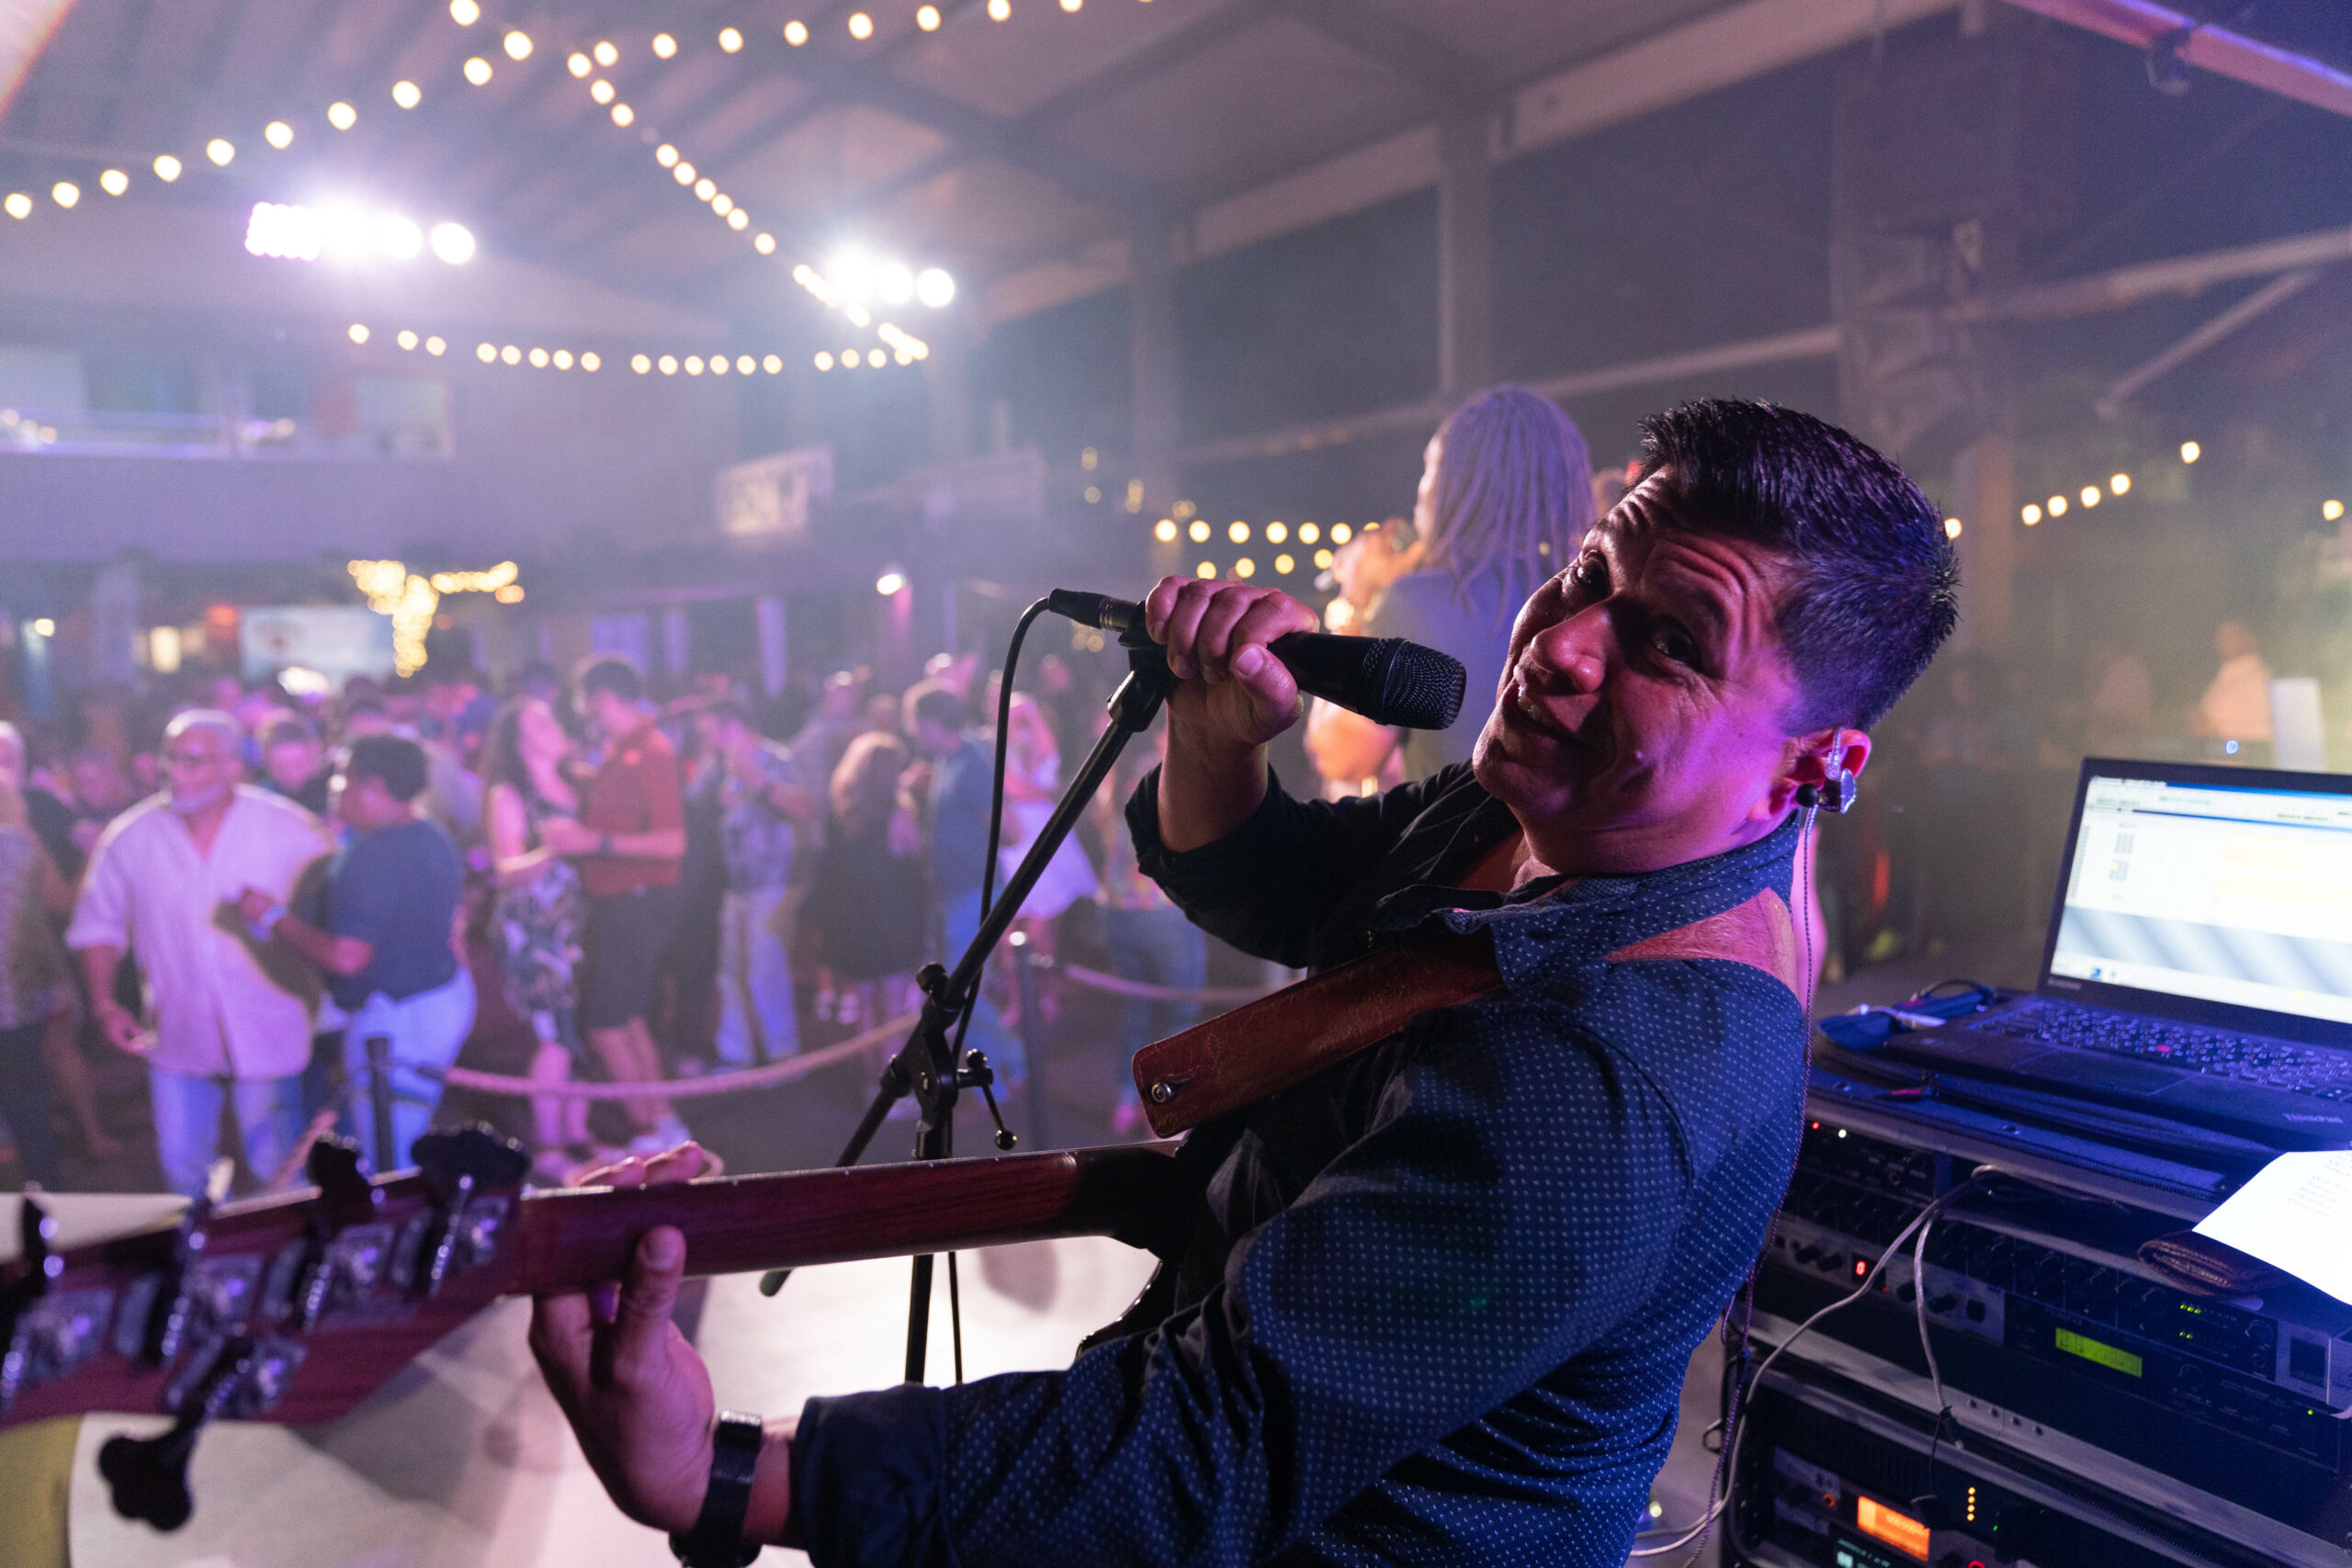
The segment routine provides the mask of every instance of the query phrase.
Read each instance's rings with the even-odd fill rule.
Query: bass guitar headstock
[[[99,1457],[119,1512],[170,1530],[190,1517],[185,1466],[202,1425],[221,1418],[305,1424],[333,1419],[356,1405],[424,1349],[494,1299],[514,1269],[511,1242],[526,1156],[485,1127],[425,1134],[413,1146],[419,1168],[370,1179],[352,1145],[329,1139],[313,1146],[307,1164],[311,1189],[225,1202],[226,1162],[216,1169],[213,1190],[168,1220],[84,1246],[60,1247],[57,1223],[35,1194],[23,1200],[20,1255],[0,1266],[0,1426],[85,1412],[160,1413],[175,1418],[171,1430],[153,1439],[110,1438]]]

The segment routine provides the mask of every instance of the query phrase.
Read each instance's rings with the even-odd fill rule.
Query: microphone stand
[[[918,1023],[881,1075],[877,1092],[836,1163],[840,1168],[856,1165],[897,1101],[911,1094],[919,1111],[913,1158],[919,1161],[946,1158],[953,1153],[955,1109],[963,1089],[978,1089],[995,1119],[997,1147],[1010,1150],[1016,1141],[1005,1127],[992,1090],[994,1074],[982,1051],[971,1050],[958,1061],[954,1031],[977,995],[987,961],[1017,916],[1019,908],[1131,739],[1148,728],[1178,682],[1168,670],[1163,650],[1136,626],[1120,632],[1120,645],[1128,650],[1130,671],[1107,704],[1111,721],[1018,866],[984,914],[978,931],[952,970],[934,962],[916,976],[924,998]],[[912,1259],[905,1378],[909,1382],[923,1382],[934,1258],[922,1255]],[[779,1270],[763,1278],[762,1290],[772,1295],[786,1276]]]

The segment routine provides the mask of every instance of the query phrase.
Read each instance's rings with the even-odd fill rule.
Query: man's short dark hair
[[[910,730],[926,719],[936,722],[951,731],[962,729],[967,709],[966,701],[943,681],[926,680],[909,689],[904,697],[905,724]]]
[[[429,773],[425,751],[417,741],[387,733],[359,738],[350,743],[342,769],[347,786],[365,779],[378,779],[394,798],[405,802],[414,800],[427,786]]]
[[[1756,542],[1788,558],[1794,570],[1777,614],[1777,631],[1804,694],[1792,727],[1800,733],[1833,724],[1867,728],[1878,722],[1925,669],[1957,622],[1958,574],[1954,552],[1937,508],[1897,465],[1852,435],[1813,416],[1762,402],[1702,399],[1645,419],[1642,477],[1669,467],[1679,508],[1692,527]]]
[[[633,664],[619,655],[606,654],[590,657],[575,669],[574,682],[583,698],[600,692],[609,693],[626,703],[634,704],[643,700],[642,676]]]

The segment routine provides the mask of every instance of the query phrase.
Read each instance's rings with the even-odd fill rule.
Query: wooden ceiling
[[[745,0],[733,5],[483,2],[481,19],[460,26],[445,0],[77,0],[0,119],[0,179],[17,190],[72,178],[96,200],[100,168],[127,169],[135,199],[242,204],[345,195],[471,226],[484,246],[654,295],[709,305],[774,294],[779,273],[854,236],[973,283],[1048,262],[1468,107],[1502,107],[1512,87],[1726,7],[1731,0],[1012,0],[1009,19],[991,20],[985,0],[940,0],[936,32],[917,26],[918,0]],[[752,229],[733,231],[654,161],[662,143],[672,144],[750,214]],[[616,62],[576,79],[565,60],[605,41]],[[608,80],[635,119],[623,130],[588,89]],[[149,173],[157,153],[179,156],[189,172],[167,187]],[[236,143],[236,160],[216,171],[202,153],[214,136]],[[353,130],[332,130],[324,112],[336,100],[358,109]],[[272,119],[294,128],[290,148],[274,151],[262,137]],[[510,29],[531,39],[530,57],[516,62],[501,47]],[[395,107],[396,81],[422,88],[419,107]],[[472,56],[493,66],[486,86],[464,79]],[[862,41],[849,28],[861,6],[873,27]],[[761,231],[778,241],[769,259],[752,249]],[[666,32],[679,47],[664,60],[652,46]],[[809,32],[798,48],[784,33],[796,19]],[[718,40],[729,26],[744,41],[730,53]]]

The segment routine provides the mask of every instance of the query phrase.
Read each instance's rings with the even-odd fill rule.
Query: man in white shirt
[[[201,1191],[219,1150],[218,1128],[224,1098],[234,1106],[249,1170],[267,1181],[290,1156],[302,1127],[299,1080],[311,1046],[311,1001],[266,973],[235,904],[248,886],[284,902],[306,865],[331,852],[332,842],[315,818],[292,802],[239,784],[241,731],[226,712],[194,710],[176,715],[166,730],[163,753],[167,790],[130,808],[108,826],[93,851],[66,940],[86,967],[98,1025],[110,1043],[148,1061],[160,1160],[168,1186],[190,1196]],[[126,948],[134,953],[146,980],[154,1030],[113,999],[113,974]]]

